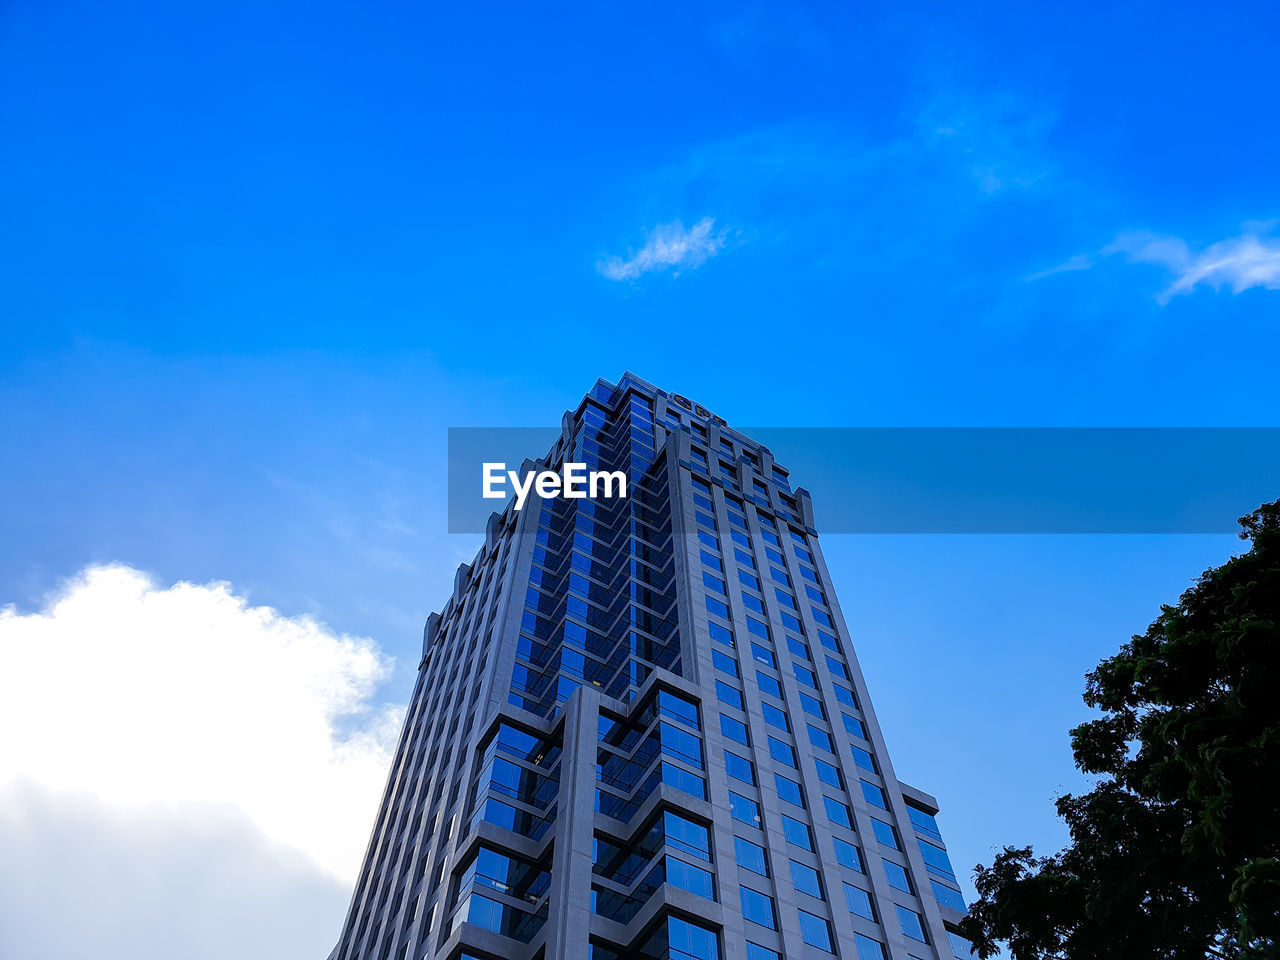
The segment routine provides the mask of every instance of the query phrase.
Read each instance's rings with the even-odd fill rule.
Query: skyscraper
[[[848,960],[935,960],[969,952],[951,928],[965,906],[937,827],[933,797],[896,779],[821,552],[809,497],[767,450],[698,405],[626,373],[616,385],[601,380],[563,421],[561,436],[538,466],[556,470],[567,461],[628,474],[628,496],[614,499],[535,499],[492,516],[478,556],[457,570],[452,597],[427,622],[417,681],[370,844],[333,960],[705,960],[842,957]]]

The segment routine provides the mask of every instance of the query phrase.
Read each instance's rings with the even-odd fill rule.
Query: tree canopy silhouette
[[[1280,957],[1280,504],[1277,500],[1240,519],[1250,550],[1201,575],[1175,606],[1164,606],[1155,623],[1088,674],[1084,700],[1103,715],[1070,731],[1075,765],[1099,778],[1091,792],[1060,797],[1055,806],[1070,830],[1070,844],[1056,855],[1037,858],[1031,848],[1005,847],[990,867],[978,866],[974,878],[979,897],[961,928],[984,959],[1006,942],[1014,960],[1204,960],[1254,960]]]

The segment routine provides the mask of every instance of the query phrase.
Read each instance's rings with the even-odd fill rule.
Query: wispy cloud
[[[695,269],[724,248],[727,231],[714,231],[715,219],[707,216],[686,230],[680,221],[659,225],[651,231],[644,246],[626,258],[614,256],[606,257],[597,263],[597,270],[608,279],[618,281],[636,279],[645,273],[660,270],[672,270],[677,276],[681,271]]]
[[[1275,290],[1280,288],[1280,238],[1265,237],[1260,224],[1238,236],[1216,242],[1197,254],[1180,238],[1143,233],[1123,234],[1103,252],[1121,254],[1131,262],[1156,264],[1165,267],[1175,275],[1174,282],[1159,296],[1163,303],[1176,295],[1189,292],[1202,283],[1220,290],[1224,285],[1237,294],[1253,287]]]
[[[1109,256],[1122,256],[1130,263],[1152,264],[1166,268],[1174,277],[1173,282],[1157,296],[1159,302],[1166,303],[1174,296],[1190,292],[1202,283],[1218,290],[1225,286],[1237,294],[1254,287],[1275,290],[1280,289],[1280,238],[1267,236],[1271,224],[1250,224],[1241,235],[1219,241],[1197,253],[1181,238],[1144,231],[1125,232],[1097,253],[1076,255],[1062,264],[1030,275],[1027,280],[1036,280],[1059,273],[1088,269]]]

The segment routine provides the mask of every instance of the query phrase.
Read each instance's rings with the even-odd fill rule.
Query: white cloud
[[[68,818],[67,831],[91,847],[129,850],[134,844],[110,841],[113,824],[127,823],[134,835],[146,824],[162,825],[174,836],[236,835],[240,843],[222,842],[224,898],[249,872],[265,883],[265,862],[283,876],[303,876],[330,901],[345,899],[362,856],[399,728],[401,710],[374,706],[373,695],[391,665],[370,640],[335,634],[306,616],[288,617],[266,607],[252,607],[226,583],[160,585],[127,565],[90,566],[36,613],[0,610],[0,767],[0,834],[36,809],[47,821],[56,810],[91,809],[94,814]],[[153,838],[148,848],[171,872],[207,875],[208,842],[193,846],[188,862]],[[61,871],[74,851],[52,850],[46,858]],[[193,924],[209,923],[201,904],[185,904]],[[0,859],[0,891],[13,882],[13,866]],[[342,916],[312,916],[310,921],[336,931]],[[163,890],[146,889],[138,895],[174,899]],[[138,870],[117,862],[127,882]]]
[[[1175,275],[1174,282],[1160,295],[1163,302],[1178,294],[1189,292],[1202,283],[1217,289],[1227,286],[1236,294],[1256,286],[1266,289],[1280,289],[1280,239],[1265,237],[1257,227],[1240,235],[1217,242],[1197,254],[1180,238],[1144,233],[1124,233],[1103,252],[1107,254],[1122,254],[1131,262],[1156,264],[1165,267]]]
[[[1097,253],[1076,255],[1062,264],[1030,275],[1025,279],[1032,281],[1061,273],[1089,269],[1106,257],[1120,255],[1131,263],[1151,264],[1163,267],[1173,275],[1173,282],[1157,296],[1160,303],[1167,303],[1173,296],[1190,292],[1203,283],[1217,290],[1225,286],[1237,294],[1253,287],[1275,290],[1280,288],[1280,239],[1266,236],[1270,224],[1247,225],[1242,235],[1220,241],[1195,254],[1182,238],[1140,231],[1122,233],[1116,240]]]
[[[603,276],[616,281],[636,279],[644,273],[656,270],[671,269],[678,275],[681,270],[694,269],[722,250],[726,239],[726,231],[714,232],[714,218],[706,217],[687,230],[680,221],[657,226],[650,234],[645,245],[625,260],[614,255],[597,262],[597,269]]]

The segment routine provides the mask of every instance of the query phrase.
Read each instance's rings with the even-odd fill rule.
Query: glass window
[[[718,650],[712,649],[712,656],[713,664],[715,668],[736,678],[739,674],[737,662],[734,658]]]
[[[740,691],[734,687],[719,680],[716,680],[716,688],[717,696],[720,701],[737,708],[742,709],[744,705],[742,695]]]
[[[702,563],[707,566],[718,571],[722,569],[722,563],[719,557],[705,550],[701,550],[700,555]]]
[[[736,561],[742,565],[754,569],[756,564],[753,557],[750,553],[734,547],[734,553]]]
[[[719,550],[719,539],[713,534],[699,530],[698,535],[699,541],[704,545]]]
[[[927,942],[920,915],[905,907],[895,904],[895,907],[903,934],[912,939],[922,942]]]
[[[857,700],[852,691],[838,684],[833,684],[833,689],[837,700],[857,710],[858,706]]]
[[[819,631],[820,641],[824,647],[838,654],[842,654],[843,652],[840,644],[838,638],[824,631]]]
[[[659,690],[656,700],[660,714],[688,725],[696,729],[701,729],[698,717],[698,709],[696,705],[666,690]]]
[[[931,878],[930,883],[936,901],[941,905],[964,913],[967,908],[962,893]]]
[[[786,563],[785,559],[780,552],[769,547],[764,548],[769,560],[782,566],[785,567]],[[784,572],[782,576],[786,576]]]
[[[726,594],[726,589],[725,582],[721,579],[708,572],[704,571],[702,574],[702,579],[705,587],[719,594]]]
[[[850,745],[851,752],[857,766],[872,772],[878,772],[874,759],[871,753],[864,749],[855,745]]]
[[[710,860],[708,829],[669,810],[663,812],[663,822],[665,838],[669,844],[706,860]]]
[[[713,876],[710,872],[673,857],[666,857],[665,862],[665,877],[667,883],[710,900],[715,900]]]
[[[726,620],[730,620],[729,613],[729,609],[727,605],[711,596],[705,596],[705,605],[707,610],[712,614],[720,617]]]
[[[776,921],[773,900],[768,896],[745,886],[740,888],[741,909],[743,917],[750,921],[772,929],[776,929]]]
[[[749,941],[746,944],[746,952],[747,960],[781,960],[780,956],[777,952]]]
[[[732,632],[727,628],[709,620],[708,626],[711,638],[730,647],[734,647],[735,644]]]
[[[918,843],[928,872],[948,880],[955,881],[956,877],[946,851],[942,848],[917,838]]]
[[[774,774],[775,786],[778,796],[782,799],[801,808],[805,807],[802,789],[800,784],[780,774]]]
[[[794,768],[796,765],[794,750],[790,745],[770,736],[768,739],[768,747],[770,755],[775,761],[785,764]]]
[[[819,700],[801,691],[800,690],[799,695],[803,711],[810,715],[825,720],[826,716],[824,708]]]
[[[755,575],[744,570],[739,569],[737,575],[740,583],[755,590],[760,590],[760,582]]]
[[[827,920],[802,910],[797,910],[799,915],[802,938],[805,943],[828,952],[832,952],[832,939],[830,926]]]
[[[795,890],[809,895],[818,899],[824,899],[819,872],[807,865],[790,860],[790,866],[793,886]]]
[[[811,606],[811,614],[816,622],[828,627],[834,627],[831,617],[826,612],[815,607]]]
[[[779,699],[783,699],[783,695],[778,679],[757,670],[757,684],[760,690],[773,696]]]
[[[661,781],[700,799],[707,800],[706,782],[700,777],[672,764],[664,762],[660,765]]]
[[[764,719],[767,723],[779,729],[790,732],[789,721],[785,712],[766,702],[761,702],[761,708]]]
[[[752,656],[755,661],[771,667],[776,667],[776,662],[772,651],[762,645],[752,642],[751,645]]]
[[[839,769],[835,766],[815,756],[814,760],[819,779],[832,786],[842,789],[844,788],[843,780]]]
[[[847,669],[844,663],[830,656],[825,657],[829,669],[832,675],[841,679],[848,680],[849,676]],[[704,581],[707,575],[704,573]]]
[[[729,776],[751,785],[755,785],[754,767],[749,760],[729,751],[725,751],[725,758],[726,770]]]
[[[873,834],[879,842],[894,849],[901,849],[897,837],[896,831],[893,826],[876,818],[872,818]]]
[[[767,640],[771,637],[766,623],[748,616],[746,619],[750,632]]]
[[[867,802],[882,809],[888,810],[887,801],[883,790],[876,785],[861,779],[860,783],[862,793]]]
[[[806,724],[807,731],[809,742],[815,747],[831,753],[835,752],[830,736],[826,731],[812,724]]]
[[[698,736],[663,720],[659,725],[659,739],[662,752],[696,766],[701,769],[703,765],[702,741]]]
[[[806,644],[794,637],[787,636],[786,640],[788,648],[792,655],[799,658],[807,661],[811,659],[809,648]]]
[[[878,941],[864,935],[855,933],[854,938],[858,956],[856,960],[885,960],[884,946]]]
[[[905,867],[887,859],[882,861],[885,873],[890,886],[907,893],[913,893],[908,874]]]
[[[775,588],[775,595],[777,599],[782,605],[791,609],[798,609],[797,602],[794,596],[787,592],[781,589]]]
[[[756,827],[762,826],[758,805],[752,800],[731,791],[730,795],[730,808],[731,816],[740,822],[746,823]]]
[[[744,606],[748,609],[762,614],[765,612],[762,601],[753,595],[743,591],[741,595]]]
[[[716,525],[713,517],[701,511],[695,511],[695,514],[697,523],[704,525],[714,530]]]
[[[858,872],[864,872],[860,852],[856,846],[839,838],[833,838],[836,857],[837,862],[842,865]]]
[[[811,600],[819,604],[825,604],[825,598],[822,591],[806,584],[804,588],[807,596]]]
[[[734,836],[736,862],[742,868],[763,876],[769,876],[767,854],[764,847],[742,838]]]
[[[720,714],[720,727],[723,735],[744,745],[749,745],[749,739],[748,730],[745,724],[731,717]]]
[[[793,672],[799,682],[813,689],[818,689],[816,676],[813,672],[798,664],[793,664]]]
[[[846,882],[843,887],[846,903],[850,912],[874,922],[876,918],[870,895],[862,889]]]
[[[907,807],[909,818],[917,831],[941,840],[942,838],[934,816],[908,803]]]
[[[788,842],[807,850],[812,850],[812,839],[810,830],[808,825],[783,813],[782,818],[784,836]]]
[[[832,822],[849,829],[853,828],[849,807],[839,801],[824,795],[824,805],[828,819]]]
[[[856,718],[842,712],[841,716],[844,727],[849,734],[867,741],[866,731],[862,721]]]
[[[706,929],[674,916],[668,916],[667,921],[667,932],[668,952],[671,960],[718,960],[720,955],[718,935],[714,931]]]

